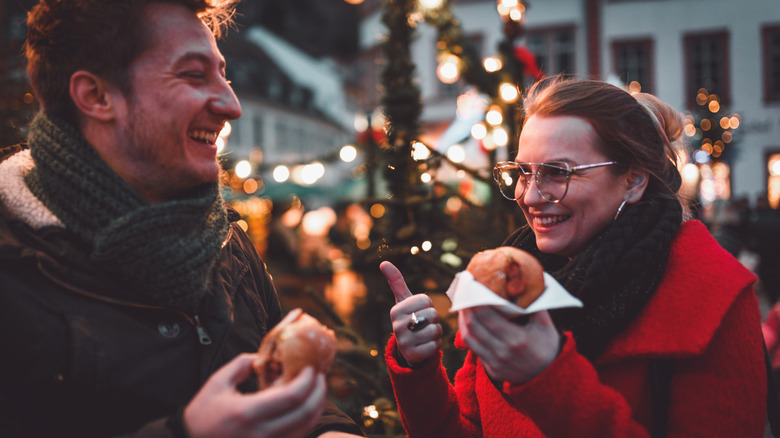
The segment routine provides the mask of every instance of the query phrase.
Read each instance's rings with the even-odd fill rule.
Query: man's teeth
[[[197,141],[209,144],[215,144],[219,133],[216,132],[209,131],[203,130],[194,130],[189,133],[189,135],[191,138]]]
[[[571,217],[569,216],[556,216],[552,217],[538,217],[533,220],[540,226],[547,227],[552,226],[565,221]]]

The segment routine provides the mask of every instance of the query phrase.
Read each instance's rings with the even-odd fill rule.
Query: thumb
[[[256,354],[246,353],[239,355],[216,371],[211,377],[210,380],[216,383],[228,386],[237,386],[249,377],[252,373],[252,365],[258,356]]]
[[[383,261],[379,267],[386,279],[395,297],[397,303],[402,301],[412,296],[412,295],[400,271],[391,263],[387,261]]]

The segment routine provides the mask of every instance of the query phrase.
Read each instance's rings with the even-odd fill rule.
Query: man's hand
[[[392,263],[385,261],[380,264],[380,269],[391,287],[397,304],[390,309],[390,316],[399,351],[408,364],[421,363],[436,354],[442,346],[441,338],[443,330],[439,322],[438,314],[434,307],[431,298],[424,294],[413,295],[409,290],[401,273]],[[416,331],[411,331],[408,326],[413,312],[417,318],[424,318],[431,323]]]
[[[325,405],[326,389],[325,377],[321,373],[317,373],[310,367],[305,368],[297,377],[288,383],[277,385],[255,393],[241,394],[236,387],[252,375],[251,363],[255,359],[255,354],[241,354],[212,375],[186,408],[183,415],[186,428],[192,438],[222,437],[287,438],[303,437],[312,430],[320,418]]]

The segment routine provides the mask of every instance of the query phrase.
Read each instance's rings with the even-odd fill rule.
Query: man
[[[294,381],[257,392],[250,366],[263,335],[282,318],[277,296],[264,266],[219,195],[215,140],[226,121],[240,117],[241,108],[224,74],[225,64],[214,40],[231,9],[208,0],[43,0],[28,13],[28,73],[43,110],[30,125],[28,151],[17,147],[0,151],[0,424],[0,436],[90,437],[94,436],[217,437],[348,437],[363,433],[348,417],[326,402],[325,377],[308,367]]]

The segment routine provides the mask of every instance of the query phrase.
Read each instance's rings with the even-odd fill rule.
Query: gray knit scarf
[[[576,341],[578,351],[592,361],[606,348],[613,338],[628,326],[651,298],[660,282],[665,270],[671,243],[682,221],[682,208],[675,199],[654,199],[626,206],[618,218],[581,253],[571,259],[542,253],[537,248],[534,233],[527,227],[521,228],[507,238],[504,244],[517,247],[534,254],[549,273],[555,277],[567,290],[583,302],[584,308],[550,311],[558,329],[571,331]]]
[[[105,291],[105,295],[149,305],[164,307],[195,314],[210,285],[213,270],[228,228],[227,213],[216,182],[196,187],[176,200],[151,205],[113,171],[77,131],[69,124],[47,117],[41,112],[30,125],[28,140],[35,167],[26,177],[27,186],[62,222],[65,226],[87,245],[90,260],[122,286],[113,291]]]

